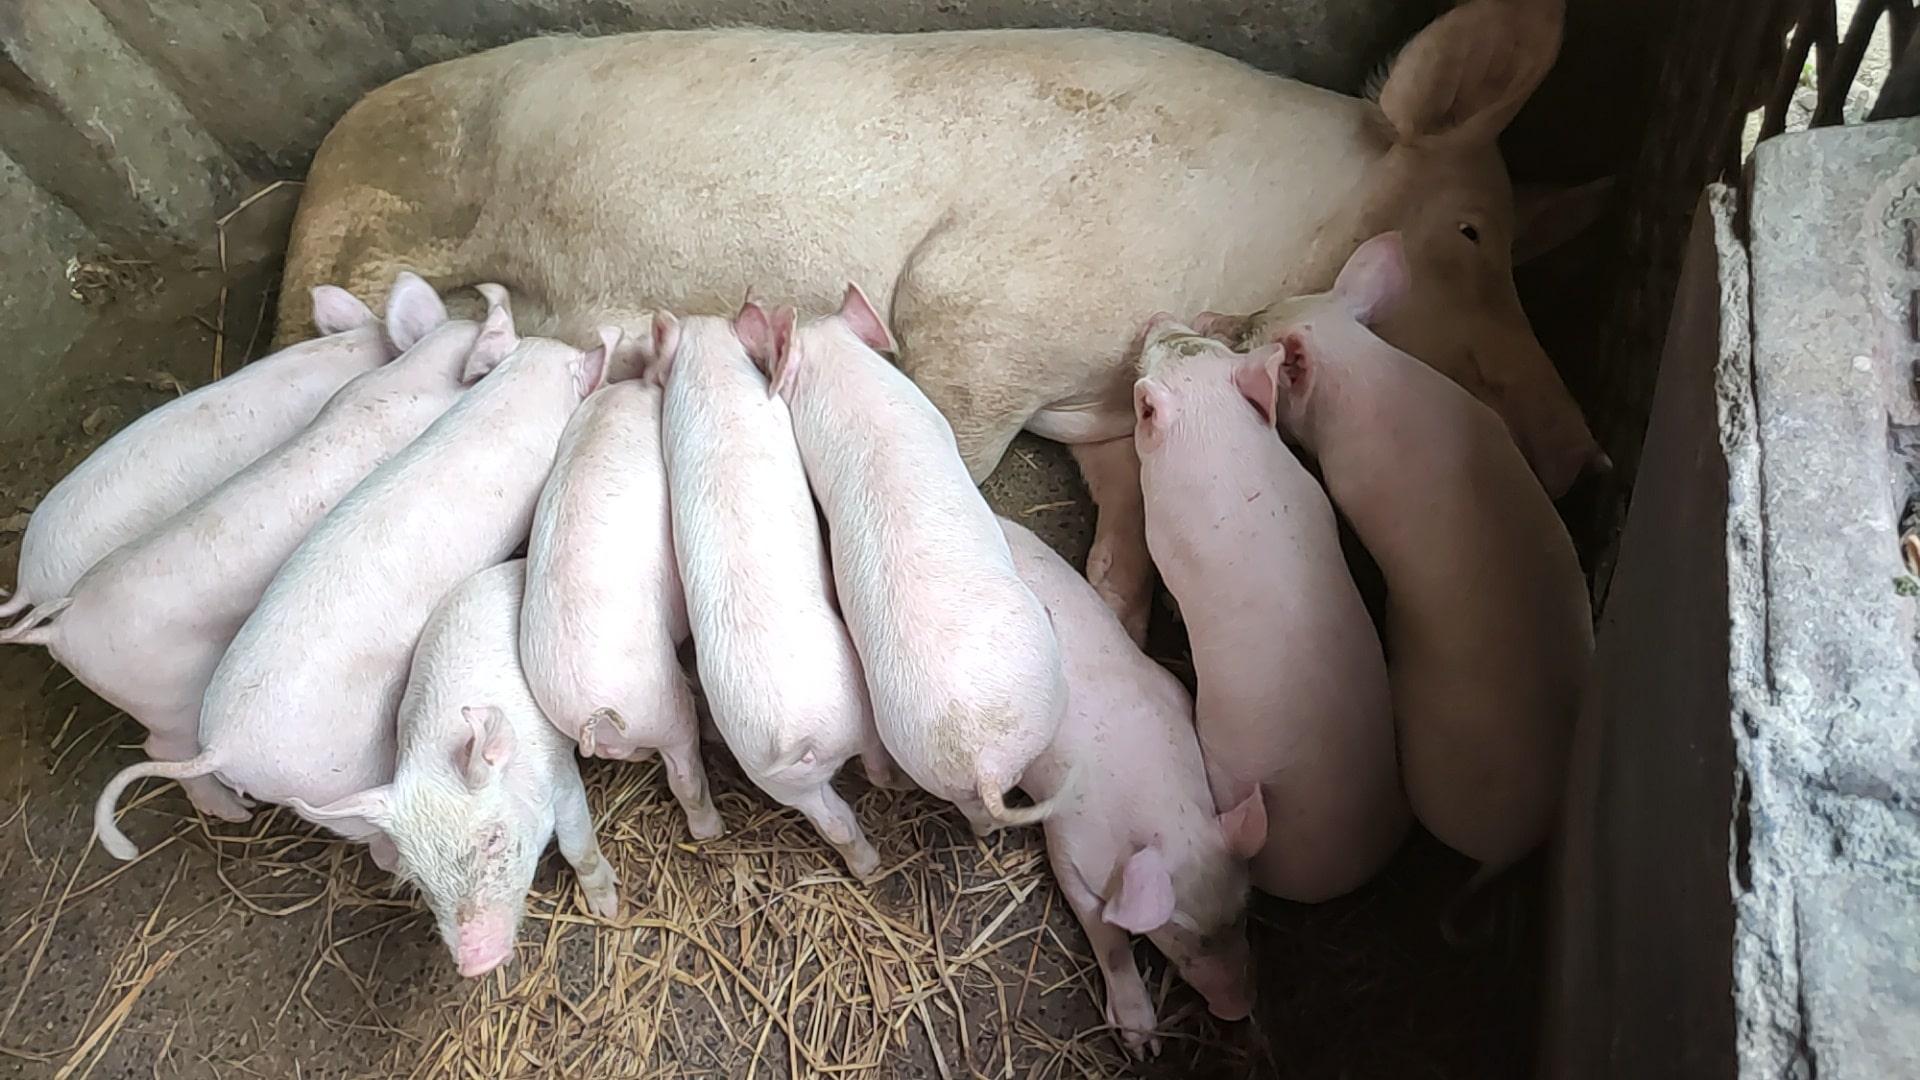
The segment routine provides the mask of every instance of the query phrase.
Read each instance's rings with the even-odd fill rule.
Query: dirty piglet
[[[959,455],[950,425],[913,382],[877,352],[894,348],[891,335],[860,289],[850,283],[838,312],[797,327],[791,307],[776,312],[770,381],[792,409],[794,436],[827,520],[838,599],[863,665],[879,734],[898,764],[926,790],[959,806],[977,833],[1045,820],[1049,805],[1008,809],[1004,797],[1053,738],[1067,695],[1056,638],[1045,608],[1015,571],[1006,539]]]
[[[1476,884],[1521,857],[1546,837],[1564,785],[1571,730],[1592,650],[1591,616],[1585,580],[1566,529],[1497,415],[1446,377],[1376,337],[1366,325],[1398,302],[1408,289],[1408,271],[1398,232],[1367,240],[1350,258],[1329,293],[1292,300],[1266,330],[1274,343],[1249,361],[1246,379],[1278,388],[1281,427],[1318,457],[1330,493],[1383,573],[1387,587],[1387,641],[1406,787],[1416,817],[1444,843],[1483,863]]]
[[[536,509],[528,553],[528,577],[519,651],[535,698],[554,725],[578,743],[582,755],[636,761],[659,751],[671,789],[684,808],[692,834],[699,839],[716,838],[724,828],[708,790],[693,699],[675,651],[688,635],[685,602],[674,558],[660,427],[662,387],[648,380],[630,379],[606,385],[582,403],[562,435],[557,461]]]
[[[31,515],[21,540],[17,588],[0,606],[0,618],[67,595],[82,575],[103,557],[142,535],[304,428],[338,389],[354,377],[391,359],[399,352],[364,303],[340,288],[322,285],[312,290],[314,317],[323,337],[290,346],[147,413],[105,442],[49,491]]]
[[[880,858],[831,782],[845,761],[860,754],[877,780],[888,772],[873,725],[855,651],[832,605],[824,545],[784,401],[771,395],[744,342],[764,352],[771,345],[765,311],[749,302],[734,319],[654,313],[651,340],[641,348],[642,377],[664,383],[663,434],[676,562],[683,582],[700,681],[719,732],[746,774],[775,801],[801,811],[862,879],[878,871]]]
[[[398,718],[399,751],[393,781],[321,808],[290,801],[302,816],[322,820],[338,816],[373,822],[391,837],[400,854],[400,874],[421,889],[462,977],[481,976],[509,960],[540,857],[553,837],[578,876],[590,911],[609,920],[618,912],[617,879],[598,845],[572,742],[548,723],[531,695],[518,661],[519,624],[526,570],[524,558],[491,567],[464,581],[438,606],[420,636]]]
[[[1257,789],[1225,813],[1216,814],[1192,720],[1192,701],[1178,680],[1139,650],[1103,598],[1071,566],[1024,527],[1001,518],[1016,567],[1053,617],[1070,692],[1067,712],[1052,743],[1029,767],[1022,786],[1037,799],[1064,798],[1044,824],[1050,864],[1066,898],[1086,932],[1107,985],[1106,1019],[1138,1057],[1158,1049],[1153,1001],[1136,965],[1130,933],[1146,934],[1204,997],[1214,1015],[1229,1022],[1247,1018],[1255,998],[1245,917],[1248,896],[1246,862],[1262,845],[1266,824],[1264,804]]]
[[[242,627],[209,682],[198,725],[202,752],[190,762],[130,765],[110,782],[96,807],[95,828],[108,852],[125,860],[137,850],[113,824],[114,803],[129,782],[144,775],[181,779],[212,774],[241,794],[268,802],[326,805],[392,778],[395,718],[417,636],[440,601],[469,575],[506,560],[529,535],[532,515],[567,421],[582,399],[596,388],[619,331],[608,327],[598,347],[586,352],[547,338],[517,339],[504,303],[494,303],[470,354],[463,377],[478,381],[419,437],[352,489],[293,552]],[[368,842],[379,865],[392,866],[393,847],[378,827],[364,820],[332,816],[322,823],[341,836]]]
[[[84,574],[68,596],[42,603],[30,616],[0,634],[0,643],[43,644],[77,679],[148,728],[147,755],[159,761],[182,761],[197,755],[201,702],[214,670],[279,570],[312,528],[361,480],[424,431],[464,392],[463,372],[480,327],[471,320],[448,321],[441,299],[425,281],[404,272],[389,293],[387,326],[390,337],[405,350],[399,359],[360,374],[335,394],[307,427],[135,541],[113,552]],[[249,811],[211,776],[182,781],[194,805],[206,815],[244,821]]]
[[[1273,431],[1274,388],[1249,376],[1267,369],[1161,314],[1144,326],[1135,404],[1148,547],[1188,626],[1197,687],[1196,722],[1215,798],[1221,806],[1236,806],[1251,790],[1264,790],[1270,832],[1251,868],[1254,884],[1292,901],[1317,902],[1346,893],[1364,883],[1387,862],[1406,833],[1409,817],[1397,770],[1390,691],[1380,642],[1340,550],[1334,513],[1326,495]]]

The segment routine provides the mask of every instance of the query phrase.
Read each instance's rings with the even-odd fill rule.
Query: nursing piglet
[[[1314,903],[1346,893],[1369,879],[1394,854],[1409,824],[1396,764],[1392,704],[1380,642],[1341,553],[1334,513],[1325,493],[1273,431],[1274,388],[1253,378],[1266,354],[1250,359],[1159,314],[1142,331],[1139,378],[1135,386],[1136,433],[1149,549],[1187,624],[1197,685],[1196,722],[1216,802],[1231,808],[1256,789],[1264,791],[1269,833],[1250,870],[1256,886],[1287,899]]]
[[[113,824],[114,804],[129,782],[145,775],[178,779],[212,774],[243,795],[283,805],[293,798],[318,807],[390,780],[393,767],[395,717],[415,642],[433,610],[456,585],[480,570],[506,560],[529,534],[533,509],[552,465],[561,432],[581,400],[597,386],[618,330],[605,329],[601,345],[586,353],[549,339],[516,340],[505,306],[490,309],[464,374],[480,380],[418,438],[355,487],[294,551],[243,626],[211,678],[199,720],[200,755],[187,762],[130,765],[111,781],[96,807],[95,830],[110,854],[129,859],[136,850]],[[395,853],[375,824],[344,816],[323,822],[339,835],[370,842],[381,865],[390,866]]]
[[[403,353],[399,359],[359,375],[338,391],[306,428],[147,533],[112,553],[83,575],[68,596],[43,603],[13,628],[0,632],[0,643],[43,644],[78,680],[148,728],[147,755],[158,761],[182,761],[197,755],[201,702],[215,667],[283,564],[315,525],[361,480],[420,434],[453,404],[463,389],[462,376],[480,327],[473,321],[448,322],[441,300],[426,282],[404,274],[389,294],[387,325]],[[196,808],[227,820],[245,820],[248,809],[209,775],[182,782]]]
[[[687,814],[690,830],[697,839],[717,838],[724,828],[708,790],[693,699],[675,650],[689,634],[684,597],[674,557],[661,433],[661,386],[647,380],[631,379],[605,385],[582,404],[562,434],[557,461],[536,509],[529,543],[526,599],[519,652],[534,696],[553,725],[577,742],[582,755],[635,761],[659,751],[671,789]]]
[[[324,336],[289,347],[148,412],[106,441],[49,491],[31,515],[21,541],[16,591],[0,605],[0,619],[69,594],[83,573],[116,549],[141,536],[304,428],[337,390],[354,377],[387,362],[399,353],[366,305],[337,286],[319,286],[312,291],[316,324]]]
[[[617,879],[598,844],[572,741],[547,722],[529,689],[517,657],[527,561],[521,558],[482,570],[456,587],[436,608],[420,635],[398,714],[398,755],[392,782],[316,808],[295,797],[288,804],[307,819],[368,821],[385,831],[399,851],[399,874],[420,888],[462,977],[482,976],[510,959],[540,857],[553,838],[578,875],[590,911],[609,920],[618,912]]]
[[[1050,805],[1008,809],[1003,799],[1053,737],[1067,700],[1059,648],[1045,608],[1016,573],[1005,537],[959,455],[950,425],[913,382],[875,351],[895,347],[890,333],[857,285],[848,285],[840,311],[797,328],[792,308],[777,311],[770,381],[792,410],[794,436],[811,485],[826,515],[840,608],[863,664],[879,736],[900,766],[926,790],[959,806],[977,833],[1045,820]]]
[[[1060,800],[1044,824],[1050,862],[1063,892],[1087,934],[1107,986],[1106,1018],[1136,1055],[1158,1050],[1153,1002],[1135,962],[1130,934],[1144,934],[1168,957],[1221,1020],[1244,1020],[1255,1000],[1245,919],[1248,892],[1246,860],[1261,848],[1266,828],[1265,805],[1255,790],[1226,813],[1217,814],[1194,729],[1192,701],[1177,678],[1142,653],[1093,586],[1026,528],[1001,518],[1014,565],[1051,615],[1070,692],[1067,709],[1052,744],[1029,765],[1021,785],[1033,797]]]
[[[1416,817],[1444,843],[1483,863],[1477,882],[1520,858],[1546,838],[1564,786],[1571,731],[1592,654],[1592,619],[1585,580],[1567,531],[1497,414],[1445,377],[1375,336],[1365,324],[1390,310],[1409,287],[1400,235],[1389,232],[1367,241],[1351,256],[1330,292],[1291,300],[1268,314],[1263,332],[1273,344],[1246,358],[1240,381],[1277,390],[1281,426],[1319,460],[1328,490],[1381,570],[1387,586],[1387,647],[1406,789]]]
[[[830,599],[825,547],[784,401],[773,395],[749,357],[747,342],[764,355],[772,346],[769,325],[763,309],[749,302],[734,319],[654,313],[651,340],[641,351],[643,377],[664,384],[663,435],[675,552],[696,649],[698,674],[716,726],[745,773],[775,801],[804,813],[858,877],[869,877],[879,869],[879,857],[831,781],[847,759],[860,754],[876,783],[891,783],[891,764],[876,737],[856,653]]]

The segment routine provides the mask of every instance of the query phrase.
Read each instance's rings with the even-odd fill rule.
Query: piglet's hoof
[[[1117,1014],[1110,1003],[1107,1012],[1108,1023],[1116,1029],[1129,1053],[1136,1059],[1143,1060],[1158,1056],[1162,1048],[1162,1040],[1154,1033],[1155,1019],[1151,1007],[1143,1003],[1144,1013],[1129,1009],[1121,1010],[1125,1015]]]
[[[604,920],[612,921],[618,916],[618,881],[610,863],[596,852],[585,870],[576,867],[587,908],[592,914]]]
[[[197,810],[206,816],[229,822],[245,822],[251,819],[251,801],[233,793],[211,777],[199,777],[184,782],[190,800]]]
[[[725,833],[724,821],[716,808],[708,807],[705,811],[689,813],[688,818],[689,831],[696,841],[707,841],[717,839]]]

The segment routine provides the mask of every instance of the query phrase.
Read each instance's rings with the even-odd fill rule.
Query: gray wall
[[[847,0],[801,5],[785,0],[504,0],[331,0],[16,0],[0,8],[0,149],[15,156],[33,178],[125,248],[207,250],[216,216],[232,207],[238,195],[274,179],[299,179],[325,131],[364,92],[419,66],[542,32],[564,30],[610,31],[750,22],[802,28],[913,30],[973,27],[1093,25],[1168,32],[1275,70],[1341,89],[1356,89],[1370,68],[1439,10],[1439,0],[1023,0],[911,0],[899,3]]]
[[[619,30],[743,23],[826,29],[911,30],[978,27],[1095,25],[1166,32],[1323,85],[1357,90],[1372,65],[1434,16],[1444,0],[869,0],[711,0],[127,0],[0,0],[0,156],[0,285],[11,298],[0,310],[0,386],[32,386],[65,356],[93,314],[43,283],[70,258],[104,253],[156,261],[176,292],[207,293],[206,270],[221,265],[219,218],[277,180],[299,180],[322,137],[359,95],[411,69],[542,32]],[[225,262],[234,271],[278,260],[298,190],[286,187],[227,228]],[[24,407],[24,394],[0,394],[14,403],[0,417]]]

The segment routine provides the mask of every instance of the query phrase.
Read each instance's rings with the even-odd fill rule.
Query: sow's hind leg
[[[1023,339],[1025,298],[1008,294],[1008,282],[983,263],[979,255],[1005,240],[981,228],[955,224],[950,220],[935,228],[913,254],[895,287],[887,317],[900,348],[898,364],[949,422],[961,457],[976,485],[985,481],[1000,463],[1013,439],[1051,395],[1039,365],[1032,363],[1033,342]]]
[[[902,348],[900,366],[950,422],[961,456],[976,484],[986,481],[1023,427],[1070,444],[1097,508],[1095,539],[1087,568],[1089,578],[1137,644],[1145,639],[1154,574],[1146,546],[1138,460],[1132,444],[1131,381],[1124,371],[1124,342],[1132,327],[1116,324],[1111,356],[1094,349],[1064,349],[1045,335],[1071,333],[1058,314],[1071,296],[1040,295],[1070,278],[1071,262],[1063,260],[1055,275],[1024,274],[987,282],[977,252],[1006,239],[958,230],[936,232],[915,256],[899,284],[892,305],[893,328]],[[1087,407],[1049,408],[1085,395],[1088,386],[1106,386],[1116,400]],[[1007,281],[1028,282],[1026,295],[1004,293]],[[966,300],[983,294],[992,299]]]

